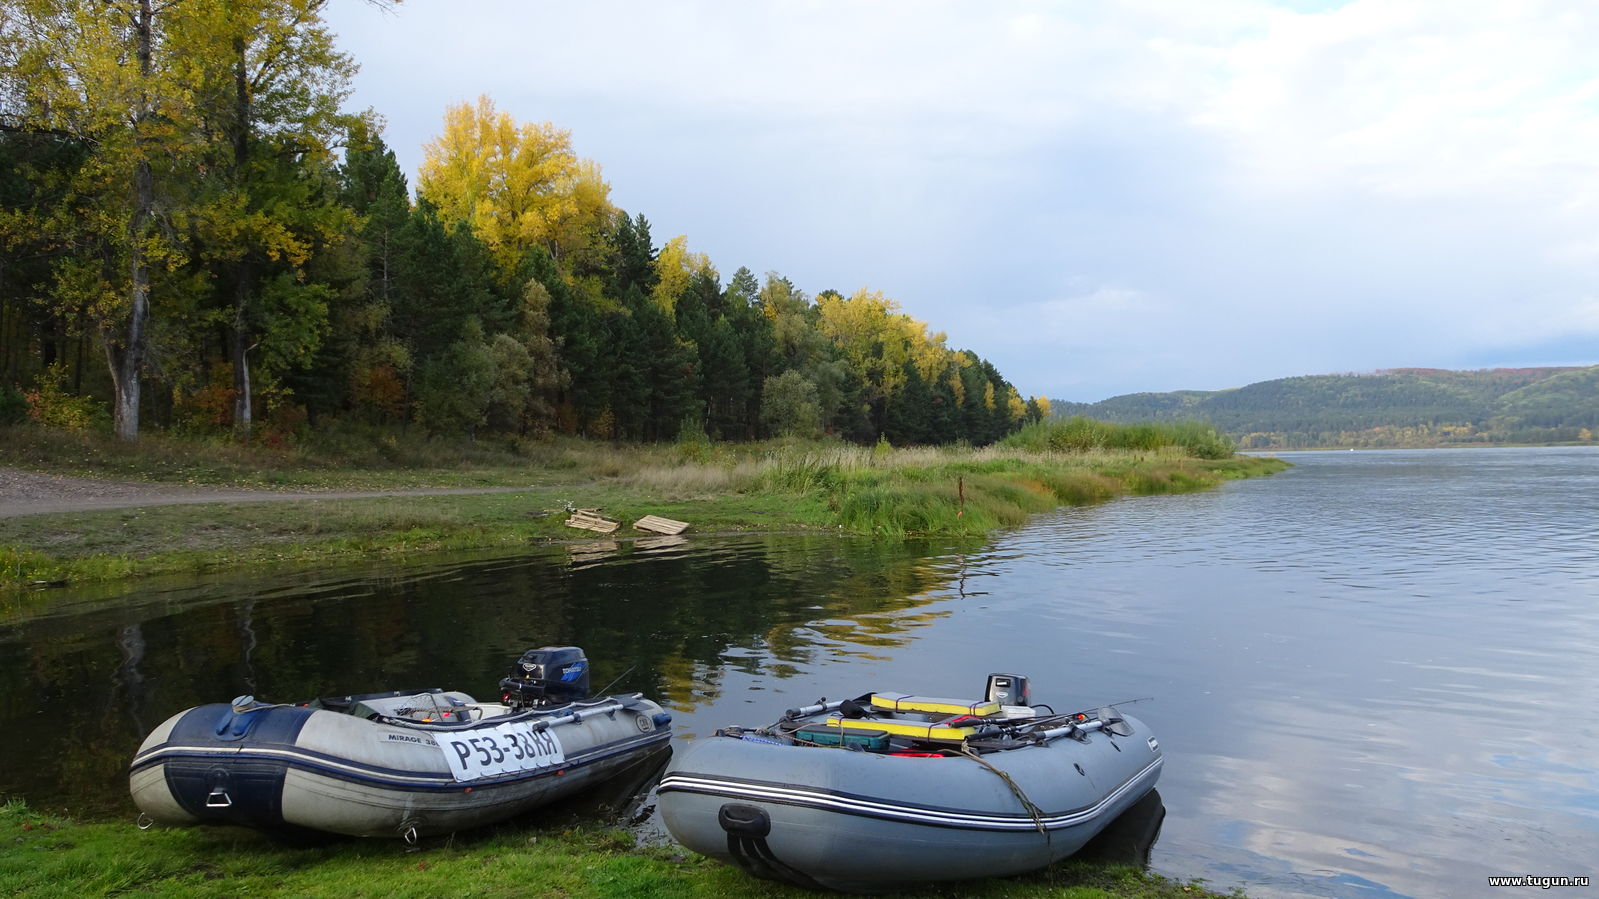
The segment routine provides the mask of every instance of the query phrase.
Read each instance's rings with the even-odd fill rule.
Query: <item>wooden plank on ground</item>
[[[689,527],[689,523],[652,515],[647,515],[637,521],[633,526],[636,529],[664,535],[676,535],[681,533]]]
[[[601,515],[595,510],[580,509],[572,512],[565,524],[569,527],[585,529],[601,533],[611,533],[620,526],[620,521]]]

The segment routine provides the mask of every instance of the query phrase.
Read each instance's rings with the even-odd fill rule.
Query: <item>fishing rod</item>
[[[1025,730],[1045,742],[1064,736],[1079,737],[1095,731],[1102,731],[1119,736],[1131,734],[1131,729],[1119,715],[1115,706],[1153,700],[1153,697],[1143,697],[1083,710],[1063,716],[1053,716],[1031,721]],[[1050,728],[1046,726],[1058,722],[1063,718],[1065,722],[1063,726]],[[1095,718],[1089,721],[1089,714],[1094,714]],[[1107,715],[1107,710],[1113,714]]]
[[[1037,717],[990,722],[989,726],[1001,732],[1022,732],[1044,733],[1048,739],[1073,731],[1087,732],[1104,728],[1120,719],[1107,722],[1098,717],[1103,709],[1114,709],[1119,705],[1153,701],[1154,697],[1142,697],[1099,706],[1067,714],[1054,713]],[[1067,722],[1063,727],[1052,729],[1048,726],[1062,721]]]
[[[1091,712],[1097,713],[1099,709],[1108,707],[1113,708],[1126,704],[1132,704],[1149,701],[1154,701],[1154,697],[1142,697],[1098,706],[1093,708],[1083,710],[1075,713],[1071,713],[1068,717],[1075,717],[1079,715],[1086,715]]]
[[[636,662],[614,679],[608,684],[597,692],[596,695],[606,695],[610,690],[614,686],[633,671],[637,667],[638,663]]]

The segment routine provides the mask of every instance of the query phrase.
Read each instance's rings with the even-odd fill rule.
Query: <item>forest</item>
[[[1399,369],[1360,374],[1319,375],[1269,380],[1229,390],[1128,394],[1092,404],[1055,403],[1056,414],[1083,415],[1114,422],[1206,421],[1238,437],[1244,449],[1327,447],[1415,447],[1501,443],[1592,443],[1599,428],[1599,366],[1476,370]]]
[[[332,426],[432,435],[539,439],[552,434],[647,442],[693,434],[726,441],[833,434],[857,443],[988,444],[1050,414],[1047,398],[1023,398],[988,360],[956,348],[879,291],[804,290],[779,274],[740,267],[727,277],[682,235],[657,243],[647,216],[615,207],[599,163],[575,155],[570,133],[551,123],[519,121],[485,96],[444,109],[414,187],[382,139],[381,114],[345,110],[357,62],[339,51],[321,16],[328,0],[0,0],[0,423],[32,420],[56,428],[108,430],[128,442],[147,429],[277,444]]]

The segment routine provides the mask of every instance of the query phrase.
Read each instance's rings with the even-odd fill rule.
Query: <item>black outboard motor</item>
[[[997,673],[988,675],[985,699],[989,701],[996,701],[1005,706],[1031,706],[1030,684],[1027,677],[1019,675]]]
[[[513,666],[510,675],[502,680],[500,685],[502,702],[514,709],[552,707],[584,699],[590,695],[590,676],[588,662],[582,648],[569,647],[543,647],[526,651]]]

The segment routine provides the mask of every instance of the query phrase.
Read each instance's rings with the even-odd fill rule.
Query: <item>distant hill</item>
[[[1053,414],[1066,417],[1081,415],[1112,422],[1192,420],[1207,421],[1238,438],[1242,448],[1438,446],[1455,444],[1592,442],[1599,429],[1599,366],[1454,371],[1431,369],[1394,369],[1365,374],[1320,375],[1278,379],[1227,390],[1128,394],[1090,404],[1053,402]]]

